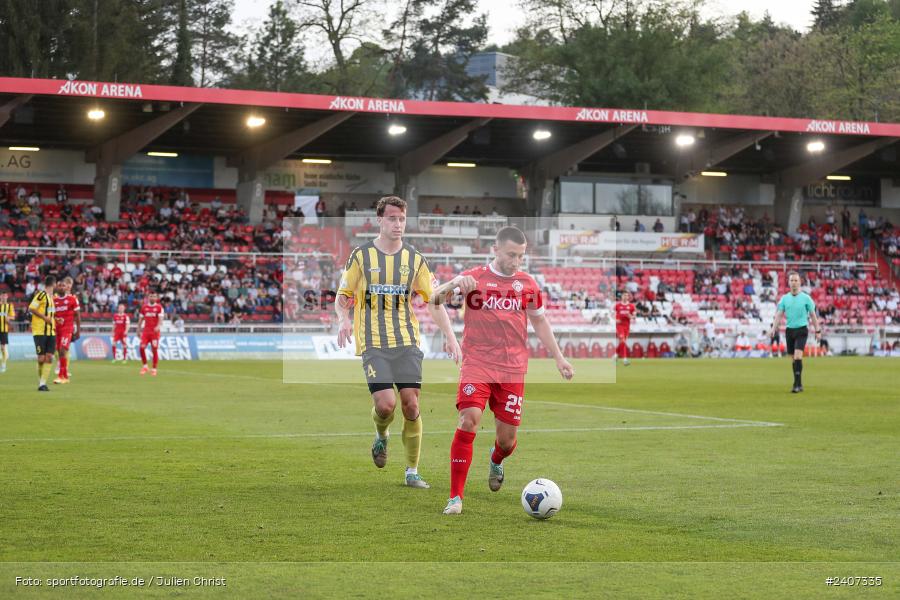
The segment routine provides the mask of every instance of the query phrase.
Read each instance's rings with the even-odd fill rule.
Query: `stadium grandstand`
[[[770,355],[784,350],[764,337],[791,270],[800,272],[824,319],[828,352],[900,354],[900,197],[899,124],[571,107],[450,103],[94,82],[0,78],[0,285],[24,308],[47,272],[72,276],[81,301],[85,333],[108,336],[115,307],[123,302],[133,314],[150,288],[160,291],[166,312],[164,331],[181,334],[276,334],[333,335],[331,299],[350,249],[376,236],[374,201],[394,192],[409,202],[407,240],[428,256],[439,281],[487,260],[495,231],[507,224],[520,225],[532,240],[527,265],[547,294],[550,319],[567,356],[604,359],[616,354],[612,308],[619,290],[631,290],[637,306],[632,357]],[[438,336],[423,307],[418,308],[425,331]],[[21,310],[13,332],[27,332],[26,310]],[[109,356],[89,352],[76,345],[78,358]],[[457,328],[462,327],[459,311],[450,309]],[[535,357],[546,351],[532,340]]]

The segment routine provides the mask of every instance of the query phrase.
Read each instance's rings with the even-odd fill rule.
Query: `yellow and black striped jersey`
[[[404,243],[400,251],[390,255],[381,252],[372,241],[357,248],[351,253],[342,276],[338,294],[355,299],[353,326],[357,355],[370,348],[388,349],[409,346],[420,346],[419,324],[411,306],[412,293],[418,293],[426,302],[430,300],[435,282],[425,257],[409,244]]]
[[[15,311],[14,306],[10,303],[0,304],[0,333],[9,333],[11,324],[15,318]]]
[[[50,318],[50,323],[45,322],[42,318],[32,315],[31,327],[33,336],[43,335],[50,336],[56,335],[55,308],[53,298],[44,291],[40,291],[35,294],[28,308],[34,310]]]

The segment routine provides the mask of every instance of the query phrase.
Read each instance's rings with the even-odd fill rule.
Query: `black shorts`
[[[0,332],[0,345],[8,345],[9,341],[8,332]]]
[[[808,327],[802,327],[798,328],[785,328],[787,353],[791,355],[797,350],[804,350],[807,344],[808,332]]]
[[[52,335],[37,335],[33,337],[37,355],[51,354],[56,351],[56,336]]]
[[[362,354],[364,372],[370,393],[393,388],[395,384],[398,390],[405,388],[421,388],[423,352],[416,346],[406,346],[397,348],[385,349],[374,348],[365,350]]]

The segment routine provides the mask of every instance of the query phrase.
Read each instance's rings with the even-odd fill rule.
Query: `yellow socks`
[[[413,421],[404,418],[402,433],[402,439],[406,455],[408,468],[412,469],[416,469],[419,461],[423,428],[421,414]]]
[[[52,363],[45,363],[39,366],[40,385],[45,385],[47,380],[52,372]]]
[[[388,429],[394,418],[394,414],[393,412],[385,418],[380,417],[373,405],[372,412],[372,416],[378,436],[381,438],[388,438]]]

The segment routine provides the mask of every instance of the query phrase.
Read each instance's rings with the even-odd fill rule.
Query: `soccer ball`
[[[527,484],[522,492],[521,501],[525,512],[536,519],[547,519],[553,516],[560,510],[563,500],[560,488],[552,481],[548,479],[535,479]]]

